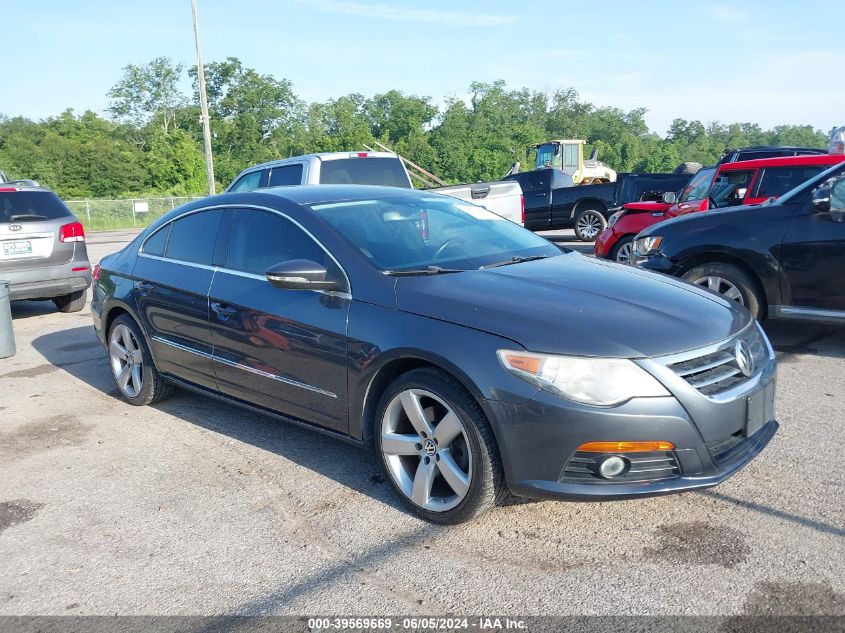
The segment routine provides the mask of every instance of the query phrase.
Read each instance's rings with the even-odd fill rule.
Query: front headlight
[[[633,248],[636,255],[643,256],[657,253],[662,243],[662,236],[647,236],[645,237],[634,239]]]
[[[624,214],[624,210],[620,210],[612,214],[609,218],[607,223],[607,227],[609,228],[613,227]]]
[[[668,391],[651,375],[630,360],[551,355],[509,350],[498,350],[498,356],[503,366],[511,373],[546,390],[573,401],[596,406],[611,406],[621,404],[635,397],[657,397],[670,395]]]

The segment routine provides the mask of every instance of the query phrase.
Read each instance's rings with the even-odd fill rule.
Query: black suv
[[[725,149],[717,164],[729,163],[759,159],[794,156],[828,154],[827,150],[814,148],[805,148],[793,146],[751,146],[740,149]]]
[[[638,235],[634,243],[634,262],[641,267],[673,275],[706,287],[742,304],[757,318],[789,318],[845,323],[845,215],[845,163],[840,163],[788,192],[775,203],[723,209],[687,215],[654,225]]]

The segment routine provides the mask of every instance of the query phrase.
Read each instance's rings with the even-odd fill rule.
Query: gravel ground
[[[63,316],[46,303],[24,302],[13,305],[18,354],[0,365],[0,615],[21,614],[541,614],[845,614],[845,482],[838,443],[845,419],[845,328],[771,323],[766,327],[780,357],[777,411],[783,428],[762,455],[732,479],[711,491],[642,500],[605,503],[530,502],[499,508],[470,524],[445,528],[425,524],[399,510],[371,455],[338,441],[184,392],[154,407],[134,408],[119,399],[87,312]],[[92,261],[122,246],[132,233],[116,232],[89,236]]]

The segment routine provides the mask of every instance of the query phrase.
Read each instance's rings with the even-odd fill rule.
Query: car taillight
[[[521,201],[521,222],[524,227],[525,224],[525,204],[524,195],[521,195],[520,199]]]
[[[101,267],[100,269],[100,264],[95,264],[95,265],[92,270],[92,279],[95,281],[99,280]]]
[[[59,233],[59,241],[63,243],[70,242],[84,242],[85,240],[83,225],[79,222],[74,222],[61,226]]]

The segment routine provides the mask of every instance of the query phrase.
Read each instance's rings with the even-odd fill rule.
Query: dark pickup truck
[[[525,227],[534,231],[574,228],[576,237],[583,241],[594,241],[607,224],[607,219],[624,204],[631,202],[660,200],[663,193],[669,191],[676,192],[683,188],[692,176],[687,174],[620,173],[614,183],[575,186],[570,176],[558,169],[542,169],[508,175],[504,180],[517,180],[523,191],[525,210]]]

